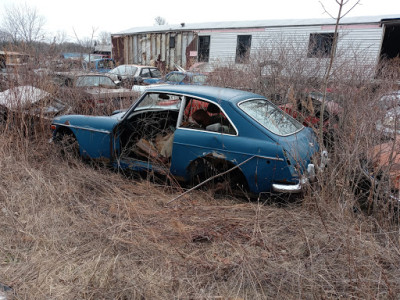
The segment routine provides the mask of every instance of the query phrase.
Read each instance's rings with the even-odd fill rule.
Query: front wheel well
[[[74,132],[73,134],[72,130],[67,127],[61,126],[63,127],[59,127],[55,133],[56,138],[58,136],[60,137],[64,135],[71,135],[75,137],[76,139]]]
[[[54,142],[60,149],[61,154],[64,156],[68,154],[75,156],[79,156],[79,145],[76,137],[72,130],[66,127],[60,127],[54,134]]]

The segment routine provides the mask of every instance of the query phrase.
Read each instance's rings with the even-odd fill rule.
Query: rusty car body
[[[71,103],[75,110],[80,110],[86,113],[95,112],[99,112],[104,109],[104,113],[111,113],[113,110],[120,109],[124,107],[129,107],[133,100],[135,100],[138,95],[131,90],[124,88],[115,83],[106,73],[78,72],[58,72],[54,74],[53,81],[59,88],[63,99]]]
[[[28,86],[19,86],[0,92],[0,124],[14,128],[20,125],[25,132],[26,133],[30,133],[37,129],[39,125],[49,124],[53,118],[59,114],[68,113],[71,111],[71,106],[43,90],[35,87],[26,85]]]
[[[144,79],[157,78],[163,77],[160,71],[157,67],[150,66],[146,66],[130,64],[123,64],[125,65],[120,65],[109,71],[108,74],[115,82],[120,82],[121,85],[130,88],[136,84],[142,84]]]
[[[284,112],[263,96],[238,90],[206,86],[182,85],[164,85],[147,89],[138,101],[126,111],[107,116],[64,115],[55,118],[52,123],[53,141],[68,149],[75,144],[75,150],[81,157],[104,162],[116,168],[138,171],[152,171],[157,173],[171,175],[180,182],[189,183],[203,180],[230,170],[225,181],[232,188],[239,187],[253,194],[269,192],[299,193],[314,174],[316,168],[312,160],[320,151],[312,130],[304,126]],[[66,146],[63,141],[68,141]]]

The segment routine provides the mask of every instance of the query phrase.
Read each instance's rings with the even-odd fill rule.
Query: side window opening
[[[210,42],[210,36],[199,36],[198,56],[198,62],[208,62],[209,60]]]
[[[151,71],[147,68],[145,68],[141,70],[141,72],[140,76],[144,78],[146,78],[151,77],[150,72]]]
[[[252,35],[238,35],[237,39],[236,58],[236,63],[244,63],[248,61],[250,56],[251,40]]]
[[[169,48],[175,48],[175,36],[170,36],[169,41]]]
[[[187,100],[187,104],[184,111],[183,121],[180,125],[181,128],[188,128],[196,130],[201,130],[235,135],[236,131],[230,121],[216,104],[201,100],[193,98]]]
[[[333,50],[334,33],[311,33],[309,39],[308,52],[307,57],[310,58],[326,58],[330,56]]]

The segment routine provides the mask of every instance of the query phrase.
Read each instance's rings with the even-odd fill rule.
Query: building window
[[[250,56],[251,40],[252,35],[238,35],[237,38],[236,58],[236,63],[242,63],[247,62]]]
[[[334,33],[311,33],[310,36],[309,40],[308,53],[307,57],[318,57],[320,58],[329,57],[332,52],[333,49]]]
[[[198,62],[208,62],[209,60],[210,42],[210,36],[199,36],[198,56]]]
[[[175,48],[175,36],[170,36],[169,41],[169,48]]]

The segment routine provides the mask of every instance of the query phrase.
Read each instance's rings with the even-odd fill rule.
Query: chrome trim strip
[[[72,128],[85,130],[94,132],[98,132],[106,134],[110,134],[111,132],[111,131],[95,129],[86,127],[75,126],[69,125],[63,123],[59,123],[53,122],[52,124],[59,126],[67,127]]]

